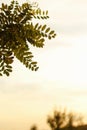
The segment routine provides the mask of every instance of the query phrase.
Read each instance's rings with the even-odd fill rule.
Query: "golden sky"
[[[54,1],[46,0],[37,0],[41,8],[49,11],[50,18],[47,22],[48,26],[55,30],[57,34],[56,38],[50,41],[46,40],[44,48],[40,49],[32,48],[33,53],[36,57],[34,59],[38,61],[39,69],[37,72],[32,72],[25,68],[19,61],[15,60],[13,67],[13,71],[9,77],[4,76],[0,78],[0,129],[5,130],[28,130],[32,124],[36,123],[40,129],[47,129],[46,122],[47,115],[53,111],[55,107],[57,108],[61,107],[62,108],[66,108],[73,111],[79,112],[87,116],[87,107],[86,103],[87,99],[87,0],[52,0]],[[4,2],[8,4],[9,0],[1,0],[0,3]],[[18,1],[25,2],[23,0]],[[47,23],[44,20],[43,23]]]

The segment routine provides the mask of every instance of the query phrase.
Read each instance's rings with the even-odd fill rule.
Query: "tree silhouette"
[[[63,112],[55,110],[53,114],[53,116],[48,116],[47,121],[47,122],[51,128],[51,130],[59,130],[65,125],[66,119],[66,112],[65,111]]]
[[[15,57],[27,67],[33,71],[37,71],[39,67],[37,66],[37,62],[32,60],[33,56],[32,52],[30,50],[30,44],[36,47],[42,48],[44,45],[45,38],[52,39],[50,38],[55,38],[56,35],[54,31],[49,29],[51,28],[46,26],[48,25],[41,25],[38,23],[33,22],[32,19],[42,19],[44,20],[49,18],[48,13],[48,11],[42,11],[38,6],[36,3],[30,4],[32,3],[24,3],[21,5],[16,1],[13,0],[9,5],[2,3],[2,5],[0,9],[0,76],[4,75],[5,73],[8,77],[11,71],[12,73],[12,64],[14,60],[14,56]]]
[[[31,126],[30,130],[37,130],[38,129],[36,125],[32,125],[34,126]]]
[[[68,114],[67,115],[67,123],[65,127],[70,130],[73,130],[75,127],[76,125],[77,127],[83,125],[83,120],[82,116],[71,112]]]
[[[66,113],[65,109],[62,113],[62,111],[59,111],[55,110],[53,114],[53,116],[48,116],[47,121],[47,122],[49,125],[51,129],[52,130],[73,130],[76,128],[74,127],[81,126],[83,124],[82,119],[82,117],[77,115],[77,114],[72,113],[70,112],[71,113]]]

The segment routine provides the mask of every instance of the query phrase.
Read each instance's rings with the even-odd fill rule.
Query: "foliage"
[[[59,111],[55,110],[53,114],[53,116],[48,116],[47,121],[47,122],[49,125],[51,129],[52,130],[72,130],[72,129],[76,127],[74,126],[81,126],[83,124],[82,121],[82,117],[77,115],[77,114],[72,113],[70,112],[71,113],[66,113],[65,109],[62,113],[62,111]]]
[[[38,129],[36,125],[34,125],[29,129],[32,130],[37,130]]]
[[[82,116],[74,113],[72,113],[71,112],[67,114],[67,119],[68,117],[67,121],[68,119],[66,126],[66,128],[72,130],[75,126],[79,126],[83,125],[83,120]]]
[[[55,110],[53,114],[53,116],[48,116],[47,121],[47,122],[50,126],[52,130],[60,130],[60,128],[61,128],[65,125],[66,119],[66,112],[65,111],[63,112]]]
[[[51,28],[46,26],[48,25],[41,25],[38,23],[34,24],[32,21],[32,19],[42,19],[44,20],[49,18],[48,13],[48,11],[43,11],[39,8],[38,8],[37,4],[24,3],[21,5],[16,1],[13,0],[9,5],[2,3],[2,5],[0,9],[0,75],[7,74],[5,75],[9,76],[9,73],[12,72],[12,64],[14,60],[14,56],[28,68],[32,70],[37,71],[39,67],[37,66],[37,62],[36,62],[32,60],[33,56],[32,52],[30,50],[30,44],[36,47],[42,48],[44,45],[45,38],[52,39],[50,38],[55,38],[56,35],[54,31],[50,29]]]

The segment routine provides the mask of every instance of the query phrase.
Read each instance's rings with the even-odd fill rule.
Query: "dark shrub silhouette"
[[[62,111],[59,111],[55,110],[53,114],[53,116],[48,116],[47,121],[47,122],[49,125],[51,129],[52,130],[61,130],[59,129],[66,130],[74,130],[77,126],[81,126],[83,124],[82,119],[82,117],[80,116],[77,115],[79,114],[75,114],[70,112],[68,114],[64,109],[63,113]]]

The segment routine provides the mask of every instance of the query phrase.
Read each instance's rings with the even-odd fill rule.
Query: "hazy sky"
[[[37,0],[41,9],[48,10],[49,12],[50,18],[47,22],[48,26],[55,30],[57,34],[56,38],[50,41],[46,40],[45,45],[43,49],[32,48],[33,53],[36,57],[34,59],[38,61],[39,69],[37,72],[32,72],[24,67],[19,61],[15,60],[13,67],[13,71],[9,77],[4,76],[0,78],[0,130],[28,130],[32,124],[36,123],[40,129],[47,129],[46,123],[47,115],[53,111],[55,107],[57,108],[61,107],[62,108],[66,108],[73,111],[79,112],[87,116],[87,107],[86,103],[87,99],[87,0],[52,0],[54,1],[46,0]],[[1,0],[0,3],[4,2],[7,3],[11,1],[7,0]],[[42,22],[45,24],[47,21]],[[25,1],[21,0],[19,1],[23,2]]]

